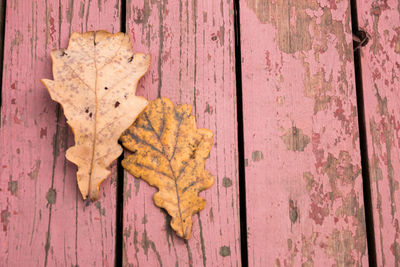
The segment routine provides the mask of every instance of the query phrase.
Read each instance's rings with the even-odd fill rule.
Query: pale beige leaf
[[[68,149],[66,153],[66,158],[78,166],[77,179],[80,191],[85,200],[88,196],[92,200],[97,200],[99,196],[99,187],[102,181],[110,175],[109,166],[122,153],[122,149],[118,142],[121,133],[131,125],[137,116],[148,103],[144,98],[135,96],[136,87],[139,80],[148,69],[150,62],[150,56],[141,53],[133,54],[129,37],[123,33],[112,34],[104,31],[82,33],[72,33],[67,50],[56,50],[51,53],[54,80],[42,79],[42,83],[47,87],[52,99],[58,102],[62,105],[67,121],[74,133],[75,145]]]

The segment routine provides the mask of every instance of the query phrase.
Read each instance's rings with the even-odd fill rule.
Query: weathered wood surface
[[[365,227],[355,88],[349,1],[300,0],[296,1],[268,1],[240,0],[244,126],[246,169],[246,187],[249,266],[366,266],[368,262]]]
[[[132,36],[138,49],[152,54],[152,62],[149,72],[144,78],[137,93],[151,99],[161,96],[169,97],[175,104],[191,103],[199,127],[210,128],[214,133],[214,144],[206,168],[215,176],[215,182],[212,188],[200,194],[207,200],[207,205],[200,215],[194,215],[193,237],[186,243],[175,235],[170,228],[168,215],[153,204],[153,195],[157,190],[127,174],[125,179],[124,202],[124,266],[240,266],[239,215],[237,161],[237,137],[234,54],[233,1],[146,1],[127,1],[127,30]]]
[[[370,178],[371,187],[377,262],[377,266],[400,266],[400,230],[399,225],[400,215],[399,211],[400,203],[399,187],[400,177],[400,91],[400,4],[397,0],[375,1],[359,0],[357,3],[359,26],[371,36],[367,46],[361,48],[361,59],[364,101],[365,119],[367,131],[367,137]]]
[[[1,220],[0,243],[0,266],[114,266],[116,184],[113,176],[103,183],[101,191],[101,200],[94,204],[84,203],[77,187],[75,166],[65,160],[65,151],[73,142],[72,133],[66,124],[64,116],[59,106],[51,100],[45,88],[40,82],[40,78],[52,78],[51,69],[50,50],[66,46],[71,32],[102,28],[111,31],[120,31],[119,1],[62,1],[50,0],[44,1],[21,0],[7,2],[3,90],[3,102],[1,110],[0,159],[0,202]]]

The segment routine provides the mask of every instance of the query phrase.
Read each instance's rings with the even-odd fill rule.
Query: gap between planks
[[[238,161],[239,189],[240,224],[240,232],[241,254],[241,260],[242,266],[247,267],[248,265],[248,254],[247,231],[247,221],[246,204],[245,161],[244,142],[243,109],[242,86],[242,77],[241,54],[240,17],[240,0],[234,0],[233,4],[234,6],[234,20],[235,42],[235,63],[236,85],[237,107],[237,118],[238,126],[237,130],[238,142],[238,152],[239,156]]]
[[[117,162],[117,182],[116,205],[116,223],[115,260],[115,267],[123,267],[123,245],[124,247],[123,233],[124,229],[123,224],[123,211],[124,205],[123,207],[124,195],[123,196],[124,188],[124,171],[122,165],[122,161],[124,158],[124,152],[118,157]],[[126,16],[126,0],[121,0],[120,13],[120,31],[126,34],[126,23],[127,25]],[[118,143],[122,146],[121,142]]]
[[[364,106],[363,86],[362,81],[362,73],[361,56],[360,51],[363,46],[367,44],[367,35],[359,29],[358,21],[357,6],[356,0],[350,0],[352,31],[353,37],[358,37],[362,42],[357,42],[353,40],[354,66],[355,82],[356,90],[359,136],[363,184],[363,191],[365,215],[366,232],[367,238],[368,254],[369,266],[373,267],[377,266],[376,255],[375,235],[374,231],[373,210],[371,194],[370,177],[368,156],[367,137],[366,124]]]
[[[6,0],[1,0],[0,3],[0,119],[1,121],[1,117],[2,97],[3,77],[3,65],[4,45],[5,27],[6,7]]]

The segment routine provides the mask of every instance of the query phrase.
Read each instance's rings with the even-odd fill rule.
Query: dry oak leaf
[[[144,98],[135,96],[136,87],[139,80],[148,69],[150,62],[150,56],[141,53],[133,54],[129,37],[123,33],[112,34],[105,31],[92,31],[81,34],[77,33],[72,33],[67,49],[55,50],[51,52],[54,80],[42,79],[42,83],[46,86],[52,99],[62,105],[67,122],[71,127],[74,133],[75,145],[69,148],[66,153],[66,158],[78,166],[77,179],[79,188],[84,199],[88,197],[93,201],[99,199],[99,187],[103,180],[108,177],[110,173],[109,166],[123,151],[118,142],[120,136],[134,121],[148,103]]]
[[[191,112],[191,106],[186,104],[175,107],[171,101],[165,98],[160,98],[151,102],[139,116],[133,125],[122,134],[121,139],[123,146],[134,153],[122,161],[122,166],[135,176],[144,180],[160,190],[154,195],[154,201],[156,205],[167,210],[172,219],[171,226],[176,232],[178,236],[189,239],[191,235],[192,223],[192,215],[197,213],[205,207],[206,201],[198,195],[200,191],[210,188],[214,182],[214,178],[205,168],[205,161],[208,157],[213,143],[213,133],[207,129],[197,129],[195,119]]]

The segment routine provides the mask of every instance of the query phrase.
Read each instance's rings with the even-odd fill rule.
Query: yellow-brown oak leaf
[[[55,50],[51,52],[54,80],[42,79],[42,83],[46,86],[52,99],[62,105],[66,119],[74,134],[75,144],[66,151],[66,158],[78,166],[77,179],[79,188],[84,199],[88,197],[93,201],[99,199],[99,187],[103,180],[108,177],[110,173],[109,166],[123,151],[118,142],[120,136],[134,121],[147,104],[147,100],[141,97],[134,96],[139,79],[146,73],[150,63],[150,56],[141,53],[133,54],[129,36],[123,33],[112,34],[105,31],[91,31],[81,34],[76,32],[71,35],[67,49]]]
[[[189,240],[192,230],[192,216],[197,213],[205,207],[206,201],[198,193],[211,187],[214,181],[213,176],[205,168],[205,161],[208,157],[213,143],[213,133],[207,129],[197,129],[195,118],[192,114],[191,106],[185,104],[175,107],[171,101],[165,98],[159,98],[150,102],[131,127],[122,134],[121,139],[123,146],[133,153],[122,161],[122,166],[134,176],[143,179],[151,185],[156,187],[160,190],[154,195],[154,201],[157,206],[165,209],[172,218],[171,226],[179,236]]]

